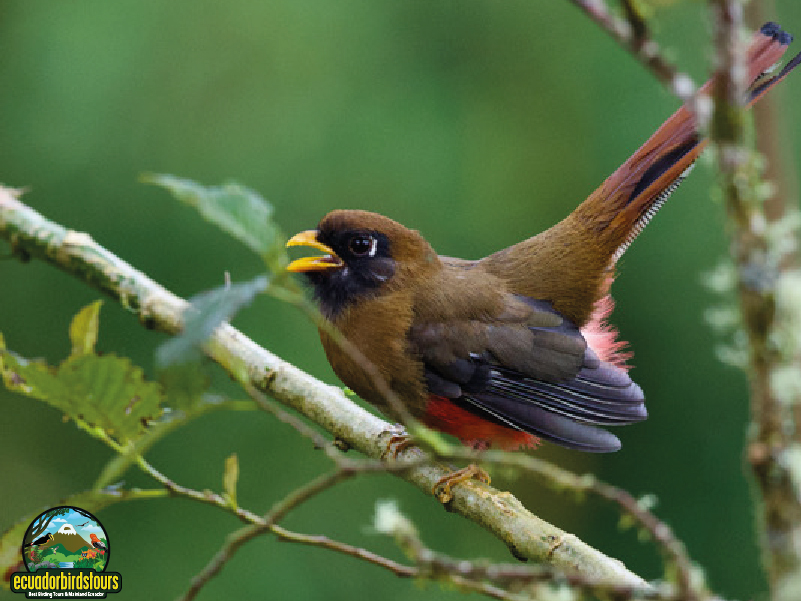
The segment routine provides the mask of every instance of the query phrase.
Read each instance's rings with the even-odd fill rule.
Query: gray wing
[[[587,345],[578,328],[562,317],[545,302],[516,296],[530,308],[530,312],[513,320],[497,320],[490,323],[475,320],[414,326],[410,332],[410,340],[422,357],[429,393],[447,398],[486,419],[530,433],[565,447],[592,452],[611,452],[621,448],[618,438],[598,426],[622,425],[644,420],[647,416],[642,389],[630,379],[625,370],[601,361]]]

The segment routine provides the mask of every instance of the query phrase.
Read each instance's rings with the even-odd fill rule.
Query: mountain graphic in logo
[[[101,572],[105,570],[109,557],[108,537],[100,522],[90,513],[78,507],[57,507],[41,514],[30,525],[24,539],[22,551],[24,561],[28,571],[33,572],[40,568],[85,568]]]
[[[68,551],[72,553],[76,553],[84,548],[90,548],[92,545],[77,533],[73,525],[69,524],[63,524],[53,536],[53,539],[50,545],[54,545],[61,544]]]

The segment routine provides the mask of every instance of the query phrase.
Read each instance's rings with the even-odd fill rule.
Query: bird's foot
[[[393,460],[394,461],[398,460],[399,454],[408,448],[415,445],[413,438],[404,432],[401,434],[394,434],[390,437],[386,448],[382,454],[381,457],[383,461]]]
[[[442,504],[447,504],[453,498],[452,487],[456,485],[470,480],[474,478],[486,484],[490,484],[490,476],[486,471],[474,464],[470,464],[464,468],[450,473],[438,480],[432,488],[432,494],[437,497]]]
[[[396,423],[384,432],[390,435],[385,449],[381,454],[381,460],[386,461],[392,460],[397,461],[401,452],[416,444],[413,439],[407,432],[402,424]]]

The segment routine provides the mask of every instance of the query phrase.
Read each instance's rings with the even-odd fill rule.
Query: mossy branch
[[[87,234],[70,230],[48,220],[19,200],[20,193],[0,187],[0,236],[8,240],[17,256],[39,258],[106,293],[135,315],[145,327],[173,334],[180,333],[188,303],[170,292],[97,243]],[[254,387],[304,415],[332,435],[371,458],[380,459],[394,430],[391,425],[354,404],[337,388],[324,384],[255,343],[230,325],[222,324],[203,346],[203,351],[244,387]],[[470,482],[456,488],[449,509],[482,526],[505,543],[515,556],[544,562],[569,573],[578,573],[586,579],[601,583],[648,588],[647,583],[617,560],[610,558],[571,535],[533,515],[514,496],[477,482]],[[437,481],[449,471],[445,467],[426,464],[403,470],[390,470],[429,494]],[[399,461],[420,462],[422,451],[411,448],[400,454]]]
[[[761,137],[777,186],[767,186],[761,181],[763,159],[754,152],[747,142],[746,118],[741,101],[745,87],[744,46],[741,42],[743,15],[741,2],[734,0],[713,0],[711,4],[716,18],[716,39],[719,85],[716,92],[712,139],[717,146],[734,266],[733,286],[738,296],[742,327],[748,341],[742,366],[748,374],[751,391],[751,420],[747,452],[761,495],[760,535],[773,601],[789,601],[801,598],[801,276],[797,235],[799,219],[796,198],[789,198],[787,191],[795,187],[784,180],[781,157],[775,155],[776,141],[769,141],[771,131]],[[762,108],[764,118],[775,98],[768,98]]]

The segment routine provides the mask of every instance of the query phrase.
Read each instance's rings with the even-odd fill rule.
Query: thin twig
[[[201,492],[178,484],[157,470],[143,458],[139,458],[138,464],[146,473],[158,481],[172,494],[215,506],[230,512],[255,527],[241,529],[242,537],[234,548],[227,548],[227,557],[221,558],[218,553],[215,573],[204,573],[207,579],[213,577],[233,555],[237,547],[250,539],[268,530],[275,535],[279,541],[319,547],[362,560],[390,571],[398,577],[409,578],[422,576],[422,571],[417,567],[407,566],[363,548],[358,547],[320,535],[311,535],[296,532],[274,523],[291,509],[290,504],[297,506],[337,482],[324,476],[322,485],[318,482],[313,482],[299,494],[295,493],[290,502],[285,501],[278,505],[281,510],[263,517],[240,507],[233,507],[219,495],[207,491]],[[455,584],[493,598],[511,600],[515,598],[506,591],[489,584],[467,580],[455,574],[452,579]],[[379,472],[378,465],[365,462],[360,465],[354,465],[352,472]],[[191,595],[183,598],[191,599],[206,582],[198,580],[199,576],[191,583],[196,589]],[[112,439],[106,438],[105,442],[116,444]]]
[[[271,529],[277,536],[279,541],[288,542],[323,548],[366,561],[389,570],[397,576],[405,578],[416,577],[420,575],[420,571],[416,568],[404,565],[365,549],[334,540],[326,536],[297,533],[278,525],[274,525]]]
[[[219,573],[225,565],[242,545],[268,530],[294,508],[312,497],[317,495],[333,486],[344,479],[352,476],[353,472],[341,469],[336,470],[320,476],[294,491],[274,506],[263,518],[261,523],[246,526],[230,534],[223,546],[198,575],[192,579],[191,586],[184,595],[180,597],[181,601],[189,601],[194,598],[204,585]]]
[[[270,414],[283,423],[287,424],[298,432],[302,436],[311,441],[315,448],[324,449],[331,459],[337,462],[340,460],[341,451],[335,448],[332,443],[319,432],[310,426],[298,417],[284,410],[258,390],[252,384],[248,383],[245,387],[248,394],[262,410]]]
[[[613,599],[619,601],[634,599],[642,599],[664,601],[685,601],[689,598],[670,585],[655,587],[645,591],[638,587],[621,586],[600,582],[575,574],[563,574],[547,566],[524,566],[508,564],[483,564],[479,562],[458,560],[439,555],[427,550],[430,555],[423,560],[424,565],[421,569],[421,573],[432,572],[451,580],[457,575],[466,581],[475,583],[489,581],[500,590],[506,590],[506,587],[518,589],[523,586],[534,584],[565,584],[574,590],[579,590],[599,598]]]
[[[574,573],[564,573],[546,565],[528,565],[495,563],[484,561],[466,561],[452,558],[433,551],[423,543],[414,524],[391,503],[387,503],[377,509],[376,528],[381,532],[392,536],[398,545],[414,563],[421,577],[454,582],[455,577],[475,586],[482,583],[503,591],[521,591],[527,586],[539,584],[565,584],[575,591],[581,591],[598,598],[609,598],[617,600],[640,599],[683,601],[687,599],[684,592],[669,584],[645,589],[601,581],[588,576]],[[530,599],[532,595],[527,593],[526,598]]]
[[[680,71],[664,57],[658,44],[650,35],[645,21],[630,1],[624,2],[626,20],[614,16],[609,10],[604,0],[569,0],[587,14],[587,16],[606,31],[642,64],[673,94],[693,109],[697,87],[689,75]]]
[[[108,462],[101,471],[93,487],[96,491],[105,487],[119,479],[131,463],[135,461],[137,456],[141,457],[159,440],[192,420],[196,419],[213,411],[228,410],[244,411],[257,409],[251,401],[240,401],[225,399],[212,395],[205,395],[204,400],[187,414],[180,412],[173,413],[169,419],[152,425],[143,436],[125,447],[120,448],[110,445],[118,454],[115,458]],[[85,423],[86,429],[92,427]],[[103,440],[108,444],[111,439]],[[106,431],[102,434],[108,438]]]
[[[157,481],[171,494],[214,506],[232,513],[244,522],[269,530],[276,535],[279,540],[324,548],[361,559],[385,568],[402,577],[414,577],[420,572],[414,568],[408,567],[366,550],[319,535],[307,535],[289,530],[274,523],[270,524],[266,518],[240,507],[234,507],[221,496],[209,491],[198,491],[177,483],[159,471],[142,456],[138,456],[135,461],[142,471]],[[81,420],[79,424],[82,428],[120,453],[125,451],[117,442],[106,434],[103,429],[93,428]],[[379,472],[378,467],[367,463],[360,465],[350,462],[348,469],[352,472]],[[298,420],[291,419],[287,422],[294,426],[298,426]],[[276,516],[274,521],[281,517]]]
[[[243,521],[249,523],[256,523],[260,519],[258,515],[238,507],[234,507],[223,497],[210,491],[201,492],[178,484],[161,472],[150,463],[138,452],[133,455],[133,460],[142,471],[162,485],[168,493],[215,506],[233,513]],[[124,455],[130,453],[129,449],[121,445],[108,434],[104,429],[91,426],[81,419],[77,419],[75,424],[95,438],[103,442],[119,454]]]

